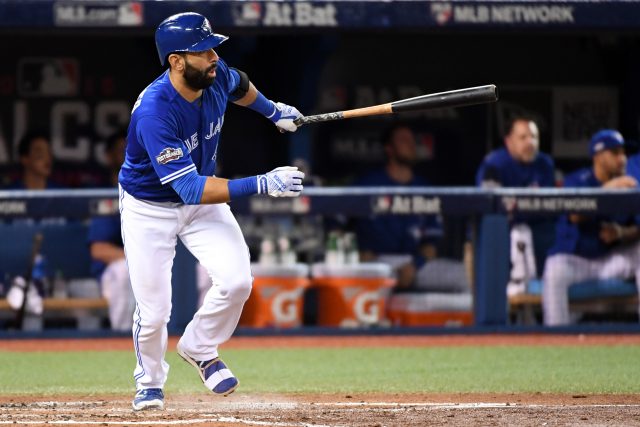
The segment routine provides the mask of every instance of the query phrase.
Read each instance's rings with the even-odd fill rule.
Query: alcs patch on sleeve
[[[167,147],[160,152],[156,157],[158,163],[163,165],[175,160],[179,159],[183,157],[183,153],[182,148],[175,148]]]

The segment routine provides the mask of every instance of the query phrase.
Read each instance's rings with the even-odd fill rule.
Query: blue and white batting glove
[[[258,190],[258,194],[267,194],[273,197],[298,197],[303,189],[302,181],[305,176],[303,172],[299,171],[297,167],[286,166],[277,168],[263,175],[257,175]]]
[[[295,107],[284,104],[278,101],[275,105],[275,110],[272,116],[268,117],[278,128],[282,132],[286,131],[293,132],[297,131],[297,126],[293,122],[294,120],[303,116]]]

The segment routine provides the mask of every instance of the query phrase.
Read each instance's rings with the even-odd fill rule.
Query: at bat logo
[[[157,162],[160,164],[165,164],[183,157],[183,152],[181,148],[173,148],[167,147],[160,152],[156,157]]]
[[[303,1],[290,3],[270,2],[265,3],[262,21],[263,26],[282,26],[286,27],[291,26],[303,27],[316,26],[333,27],[338,26],[337,15],[337,9],[333,3],[327,2],[318,5]]]
[[[378,214],[441,214],[441,200],[438,196],[432,197],[427,197],[418,195],[410,196],[405,196],[397,195],[395,196],[379,196],[374,198],[371,205],[373,213]]]

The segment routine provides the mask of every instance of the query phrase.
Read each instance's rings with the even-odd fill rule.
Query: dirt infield
[[[166,410],[135,413],[130,408],[130,396],[110,396],[106,395],[74,396],[61,395],[0,397],[0,424],[33,425],[102,425],[155,426],[159,425],[303,427],[340,426],[509,425],[635,425],[640,426],[640,395],[578,395],[526,394],[384,394],[321,394],[261,395],[244,393],[240,390],[229,397],[221,399],[206,393],[190,395],[166,396]],[[421,346],[520,345],[640,345],[640,335],[515,335],[471,336],[453,335],[449,336],[362,336],[340,337],[234,337],[224,348],[343,347]],[[32,340],[0,340],[0,351],[80,351],[128,350],[133,347],[129,338],[112,339]],[[175,338],[168,344],[175,347]]]
[[[166,410],[135,413],[131,410],[129,397],[94,396],[67,398],[60,396],[53,398],[15,397],[0,400],[0,424],[47,425],[55,424],[78,425],[128,425],[251,426],[362,426],[497,425],[539,426],[544,425],[640,425],[640,406],[637,396],[571,396],[514,394],[506,395],[483,394],[437,395],[408,394],[404,395],[314,395],[295,396],[237,394],[223,399],[204,394],[175,397],[167,396]]]

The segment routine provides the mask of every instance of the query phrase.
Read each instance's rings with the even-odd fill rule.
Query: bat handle
[[[293,122],[296,126],[300,126],[311,123],[320,122],[330,121],[343,119],[343,112],[341,111],[339,112],[334,112],[316,115],[304,116],[294,120]]]

